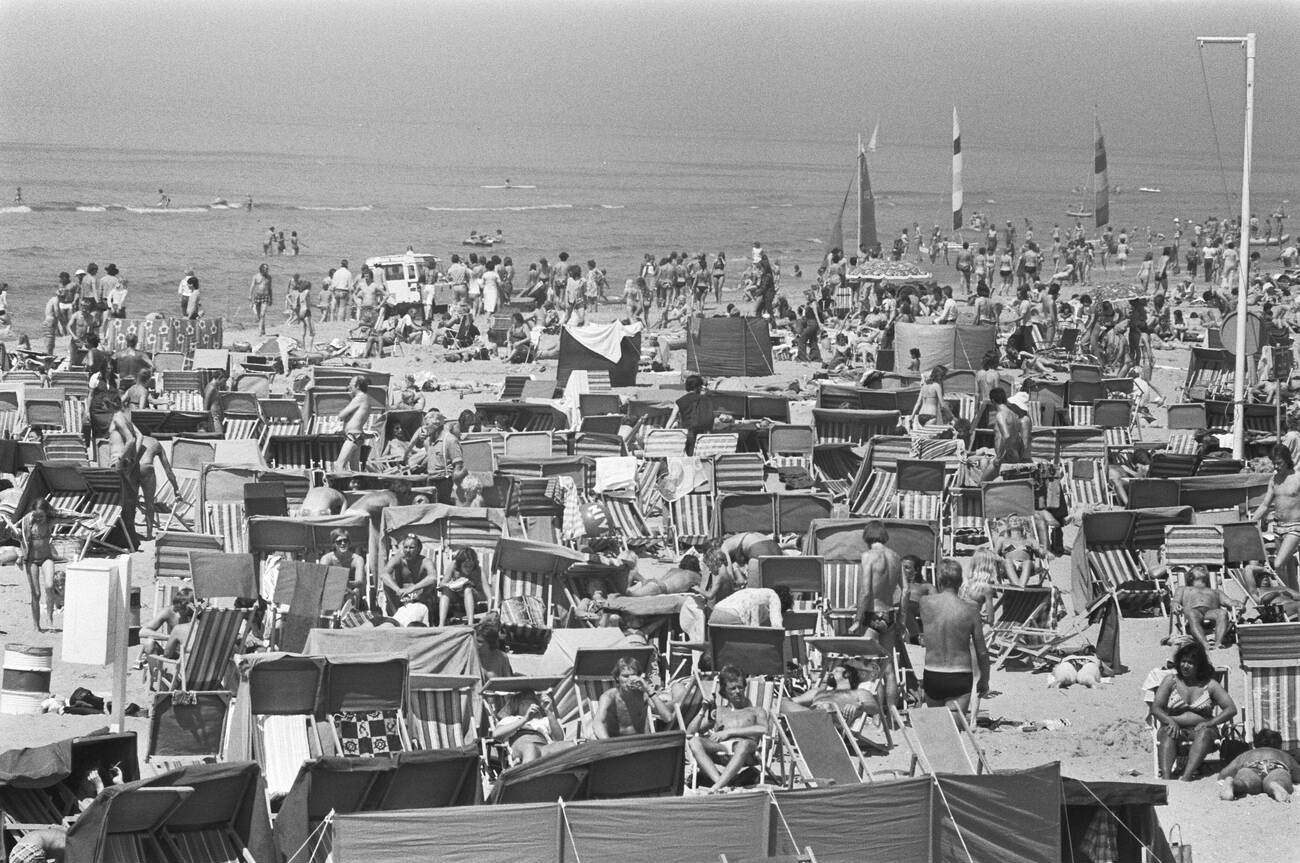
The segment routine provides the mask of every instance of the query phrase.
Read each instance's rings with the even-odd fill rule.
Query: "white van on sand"
[[[377,279],[381,280],[389,298],[389,302],[408,302],[423,303],[425,287],[431,285],[437,280],[439,260],[435,255],[416,253],[410,250],[403,254],[367,258],[364,264],[373,271]]]

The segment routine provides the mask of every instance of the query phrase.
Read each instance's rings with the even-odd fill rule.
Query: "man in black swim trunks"
[[[922,689],[928,706],[950,706],[967,713],[972,687],[982,697],[987,694],[990,668],[989,657],[978,606],[960,599],[958,593],[962,580],[961,564],[952,559],[945,559],[939,565],[937,583],[939,593],[922,597],[920,601],[920,615],[925,636],[926,655]],[[978,681],[972,669],[971,650],[973,644],[978,668]]]

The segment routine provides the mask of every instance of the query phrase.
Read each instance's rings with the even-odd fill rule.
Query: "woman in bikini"
[[[477,555],[472,548],[462,547],[454,553],[451,564],[451,572],[438,581],[436,590],[439,595],[438,627],[445,627],[451,611],[453,600],[460,599],[463,603],[468,626],[474,626],[475,622],[474,613],[477,600],[485,597],[480,563]]]
[[[998,552],[1003,558],[1008,578],[1011,583],[1023,587],[1041,584],[1041,574],[1036,578],[1036,562],[1045,558],[1045,552],[1035,540],[1027,536],[1027,525],[1022,517],[1012,516],[1007,519],[1006,526],[1007,534],[998,544]]]
[[[45,498],[37,499],[31,511],[22,518],[19,524],[22,549],[22,558],[27,574],[33,623],[39,633],[53,628],[54,598],[55,554],[52,543],[53,521],[57,513]],[[43,625],[43,620],[48,621],[48,626]]]
[[[921,386],[911,414],[921,425],[927,425],[936,421],[943,422],[946,416],[951,415],[944,402],[944,391],[942,382],[948,371],[947,366],[939,365],[933,368],[926,383]]]
[[[1259,729],[1254,736],[1254,747],[1238,756],[1217,774],[1220,800],[1230,801],[1242,796],[1264,793],[1283,803],[1290,803],[1294,784],[1300,781],[1300,764],[1288,753],[1282,749],[1283,741],[1280,733],[1269,729]]]
[[[1190,743],[1190,750],[1180,778],[1184,781],[1192,781],[1208,753],[1216,745],[1219,728],[1237,714],[1237,708],[1231,697],[1214,677],[1214,670],[1203,647],[1195,641],[1178,649],[1174,656],[1173,671],[1158,687],[1150,714],[1159,724],[1157,735],[1160,779],[1172,779],[1180,742]]]

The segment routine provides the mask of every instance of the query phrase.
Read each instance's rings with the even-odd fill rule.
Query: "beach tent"
[[[1101,858],[1119,863],[1144,863],[1152,858],[1144,849],[1150,848],[1156,860],[1176,860],[1171,854],[1155,808],[1167,804],[1167,785],[1156,783],[1097,781],[1082,781],[1062,776],[1062,838],[1061,860],[1076,861]],[[1096,854],[1099,845],[1114,848],[1108,856]]]
[[[768,322],[765,318],[721,317],[710,318],[695,316],[690,319],[687,337],[687,370],[708,377],[742,377],[765,376],[774,374],[771,339]]]
[[[1129,482],[1129,504],[1131,508],[1187,506],[1197,511],[1213,510],[1244,506],[1251,510],[1259,504],[1267,490],[1272,474],[1264,473],[1237,474],[1198,476],[1157,479],[1135,478]]]
[[[573,370],[608,371],[611,385],[616,387],[635,386],[637,382],[637,372],[641,354],[641,331],[639,327],[629,327],[617,322],[602,325],[592,324],[575,327],[565,326],[561,331],[558,363],[556,373],[558,387],[563,388]]]
[[[997,328],[993,325],[936,324],[900,323],[895,324],[894,349],[897,356],[907,356],[912,348],[920,349],[920,369],[927,370],[941,364],[950,369],[979,369],[985,354],[991,350],[996,350]]]
[[[409,661],[411,674],[428,675],[473,676],[482,674],[473,629],[468,627],[421,628],[385,627],[377,628],[361,627],[348,629],[313,629],[309,634],[304,652],[310,655],[326,657],[330,662],[377,653],[402,653]]]

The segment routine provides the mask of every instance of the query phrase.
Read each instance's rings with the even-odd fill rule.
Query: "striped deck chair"
[[[1240,625],[1237,630],[1238,646],[1246,686],[1245,725],[1248,738],[1252,739],[1257,728],[1269,728],[1281,733],[1283,750],[1293,751],[1300,746],[1300,622]]]
[[[1152,600],[1158,607],[1162,616],[1168,614],[1168,592],[1162,587],[1148,589],[1120,588],[1124,583],[1148,580],[1144,567],[1133,549],[1124,545],[1118,546],[1088,547],[1087,558],[1091,575],[1106,591],[1120,598],[1138,598]]]
[[[37,372],[24,369],[13,369],[4,373],[2,380],[7,383],[13,383],[17,382],[26,383],[33,383],[39,385],[43,384],[43,379]]]
[[[611,526],[624,540],[645,539],[655,536],[649,529],[644,515],[635,499],[605,495],[601,495],[596,497],[603,505]]]
[[[594,458],[627,456],[626,446],[622,438],[617,435],[601,434],[584,432],[575,435],[573,443],[573,455],[578,456],[583,455],[590,456]]]
[[[171,410],[186,412],[201,412],[203,408],[203,393],[193,390],[180,390],[165,392],[166,399],[170,401]]]
[[[65,400],[63,405],[64,415],[63,427],[66,432],[79,435],[84,427],[87,415],[87,401],[83,398],[70,397]]]
[[[80,433],[48,433],[43,436],[42,443],[45,452],[46,460],[55,461],[89,463],[89,455]]]
[[[685,456],[688,433],[683,429],[650,429],[645,436],[643,458],[653,459]]]
[[[261,765],[266,781],[266,789],[269,797],[282,797],[289,792],[304,762],[321,756],[323,750],[312,715],[308,714],[269,714],[254,716],[253,757]]]
[[[730,453],[717,455],[712,462],[712,471],[713,487],[718,494],[730,492],[761,491],[766,488],[765,463],[761,453]]]
[[[248,525],[243,502],[225,501],[204,501],[203,532],[221,537],[226,551],[234,553],[244,553],[249,552]]]
[[[773,467],[783,467],[802,466],[810,472],[814,461],[815,448],[818,441],[816,431],[812,427],[790,424],[773,425],[769,431],[767,453],[769,464]]]
[[[243,845],[231,826],[226,825],[184,830],[165,830],[160,837],[161,845],[168,858],[179,863],[240,863],[245,860]]]
[[[721,455],[736,453],[739,443],[739,435],[732,433],[726,434],[702,434],[696,437],[694,455],[700,458],[708,458]]]
[[[869,519],[881,519],[892,516],[897,507],[898,485],[898,474],[890,470],[873,470],[867,478],[865,489],[855,498],[850,494],[849,511],[856,516],[865,516]]]
[[[892,435],[899,425],[900,416],[899,411],[833,410],[814,408],[813,415],[818,443],[840,443],[863,444],[875,436]]]
[[[262,425],[260,417],[255,416],[251,417],[234,415],[227,415],[224,419],[224,430],[225,438],[229,440],[259,440],[262,435]]]
[[[151,689],[155,691],[217,691],[230,689],[225,684],[233,656],[240,644],[249,615],[249,610],[208,607],[196,618],[176,659],[159,656],[147,656]]]
[[[1010,657],[1022,648],[1036,648],[1038,641],[1056,636],[1056,630],[1050,627],[1050,613],[1053,600],[1052,587],[1018,587],[1007,585],[992,585],[995,599],[993,624],[988,636],[990,654],[996,654],[995,669],[1000,669]]]
[[[303,424],[301,420],[284,417],[270,417],[262,420],[262,441],[277,436],[298,436],[303,434]]]
[[[498,569],[497,573],[494,596],[490,601],[491,608],[500,608],[512,600],[521,599],[532,599],[540,604],[543,619],[537,623],[547,628],[554,627],[554,580],[550,573],[542,573],[517,570],[506,570]],[[508,615],[503,614],[503,619]]]
[[[157,490],[158,512],[166,514],[166,519],[161,522],[161,529],[168,531],[174,524],[186,530],[192,530],[196,528],[194,516],[199,484],[199,478],[194,472],[181,469],[174,469],[179,489],[174,489],[164,476],[158,477]]]
[[[911,753],[910,773],[932,775],[942,773],[968,775],[975,775],[993,772],[976,740],[964,715],[945,707],[915,708],[908,711],[906,725],[895,707],[890,707],[895,723]]]
[[[949,555],[971,553],[974,548],[984,544],[987,540],[980,491],[976,489],[955,488],[949,498],[948,528],[944,533]]]
[[[502,402],[513,401],[522,399],[525,384],[532,379],[528,376],[524,375],[507,375],[503,382],[497,399]]]
[[[410,682],[410,708],[408,718],[411,740],[417,749],[458,749],[475,738],[475,721],[473,709],[475,690],[481,680],[476,676],[450,676],[412,675]]]
[[[596,393],[601,392],[610,392],[612,388],[609,372],[608,370],[587,370],[588,392]]]
[[[862,593],[861,574],[862,576],[860,561],[832,560],[824,560],[822,564],[823,585],[822,594],[825,604],[825,611],[831,631],[838,635],[846,634],[852,626],[857,604]]]
[[[1109,485],[1101,461],[1092,459],[1073,459],[1066,462],[1066,474],[1068,481],[1068,489],[1071,501],[1074,506],[1095,507],[1110,504]]]
[[[905,519],[939,522],[941,518],[943,507],[943,495],[929,492],[906,490],[897,493],[897,505],[898,517]]]
[[[309,419],[306,433],[310,435],[338,434],[343,432],[343,422],[335,415],[313,415]]]
[[[1152,478],[1170,478],[1189,477],[1194,475],[1199,458],[1196,449],[1187,454],[1176,454],[1166,450],[1152,453],[1148,476]]]
[[[46,789],[36,788],[16,788],[11,786],[0,790],[0,840],[7,834],[20,837],[26,833],[40,829],[47,829],[50,824],[61,824],[65,815],[55,800]]]
[[[657,487],[657,482],[664,468],[664,462],[644,459],[638,464],[634,480],[636,498],[643,512],[652,515],[662,510],[662,500]]]
[[[675,548],[679,548],[684,545],[699,545],[705,543],[712,535],[713,495],[709,492],[692,492],[676,500],[667,502],[666,510]]]
[[[1217,588],[1221,586],[1220,582],[1225,564],[1225,552],[1223,528],[1219,525],[1198,524],[1194,525],[1166,525],[1165,530],[1165,541],[1163,549],[1164,561],[1167,567],[1185,569],[1198,565],[1206,566],[1211,574],[1211,586]]]
[[[1090,403],[1086,404],[1071,404],[1067,405],[1069,421],[1070,426],[1090,426],[1094,424],[1094,405]]]
[[[85,534],[88,549],[92,543],[120,552],[128,551],[106,541],[108,535],[122,523],[122,505],[117,492],[99,491],[88,494],[81,504],[81,510],[84,515],[91,517],[91,521],[81,523],[76,530]]]

